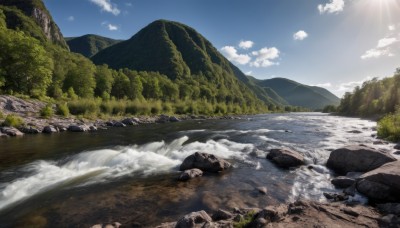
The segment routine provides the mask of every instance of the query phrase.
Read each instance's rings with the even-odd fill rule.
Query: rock
[[[95,126],[91,125],[90,127],[89,125],[89,130],[92,131],[96,131],[99,129]]]
[[[343,212],[347,214],[352,216],[357,217],[359,216],[359,213],[357,211],[350,209],[352,208],[345,207],[347,208],[343,208]]]
[[[126,125],[124,123],[120,122],[114,122],[114,125],[112,126],[117,127],[126,127]]]
[[[385,216],[383,216],[380,220],[380,227],[385,227],[396,228],[400,227],[400,220],[399,216],[393,215],[394,214],[389,214]]]
[[[400,151],[396,151],[392,154],[399,155],[400,155]]]
[[[350,130],[352,131],[348,131],[348,133],[359,134],[363,133],[362,132],[358,130]]]
[[[367,196],[368,198],[380,201],[391,202],[400,202],[400,161],[388,163],[372,171],[363,174],[357,182],[357,186],[356,187],[359,192]]]
[[[179,177],[178,180],[182,181],[186,181],[190,179],[196,178],[197,177],[201,177],[203,175],[203,171],[199,170],[201,169],[194,168],[194,169],[185,170]]]
[[[343,176],[339,176],[331,180],[331,182],[335,187],[340,188],[347,188],[351,186],[355,183],[355,180],[351,178]]]
[[[394,149],[400,150],[400,143],[396,145],[395,144]]]
[[[348,196],[344,194],[328,193],[324,192],[323,195],[328,199],[333,201],[334,202],[344,201],[349,199],[349,197]]]
[[[205,172],[219,172],[227,169],[231,167],[231,164],[223,159],[216,157],[215,155],[201,152],[197,152],[187,157],[183,162],[180,167],[181,172],[182,171],[195,168],[199,169]]]
[[[13,127],[4,127],[1,129],[2,133],[3,133],[9,136],[14,136],[12,137],[19,136],[23,136],[24,134],[20,131],[17,129]]]
[[[180,122],[181,120],[174,116],[171,116],[169,119],[170,122]]]
[[[126,125],[132,125],[130,126],[137,125],[138,125],[137,121],[136,121],[132,118],[127,118],[121,121],[121,122]]]
[[[356,171],[357,172],[367,172],[377,168],[381,166],[386,163],[396,161],[394,157],[387,153],[369,147],[363,146],[349,146],[332,151],[330,155],[327,163],[327,167],[332,169],[336,172],[340,174],[345,174],[348,172]]]
[[[268,221],[272,222],[280,220],[281,217],[283,216],[284,212],[278,208],[272,207],[273,206],[269,206],[261,210],[254,216],[256,218],[254,219],[262,218],[267,220]],[[285,213],[287,210],[287,208],[285,208]]]
[[[7,138],[10,137],[6,134],[3,134],[0,130],[0,138]]]
[[[233,218],[233,214],[224,210],[220,209],[212,216],[213,221],[226,220]]]
[[[106,126],[113,127],[114,125],[114,121],[109,121],[105,122]]]
[[[115,222],[111,224],[97,224],[90,227],[91,228],[120,228],[121,224],[122,223],[116,222]]]
[[[75,132],[86,132],[90,130],[90,128],[86,125],[71,125],[68,127],[68,131]]]
[[[54,126],[48,125],[50,126],[45,126],[42,131],[42,132],[47,134],[58,133],[58,131]]]
[[[252,221],[246,226],[245,227],[257,228],[261,228],[266,227],[266,226],[268,223],[268,221],[266,219],[262,218],[258,218]]]
[[[400,216],[400,203],[388,203],[384,204],[378,204],[377,207],[380,211],[386,214],[394,214]]]
[[[381,140],[377,141],[375,141],[374,140],[373,145],[387,145],[388,143],[384,141],[379,141]]]
[[[269,190],[265,187],[258,187],[256,188],[259,193],[266,195],[268,191]]]
[[[193,212],[183,217],[184,218],[179,219],[175,227],[178,228],[186,228],[203,227],[204,224],[211,223],[212,221],[212,219],[206,212],[202,210],[203,211]]]
[[[285,168],[293,167],[303,165],[304,163],[304,157],[300,154],[298,152],[287,149],[272,149],[267,156],[267,159],[271,160],[279,166]]]
[[[351,186],[350,186],[343,190],[343,192],[345,195],[352,196],[354,197],[356,192],[356,185],[355,183]]]
[[[42,132],[36,128],[30,126],[28,127],[21,127],[19,130],[24,133],[27,134],[37,134]]]
[[[170,119],[170,117],[166,115],[160,115],[156,121],[156,123],[167,123]]]

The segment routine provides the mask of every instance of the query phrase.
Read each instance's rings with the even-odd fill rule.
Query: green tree
[[[96,82],[95,95],[101,97],[108,96],[106,95],[110,96],[114,79],[112,74],[112,70],[109,69],[107,65],[101,65],[96,67],[96,71],[95,76]]]

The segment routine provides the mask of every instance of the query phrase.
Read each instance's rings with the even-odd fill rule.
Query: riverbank
[[[7,137],[23,136],[25,134],[34,134],[45,133],[49,134],[67,131],[76,132],[84,132],[102,130],[112,127],[124,127],[145,124],[163,123],[172,122],[177,122],[185,120],[202,119],[236,119],[240,117],[224,116],[223,117],[217,116],[175,115],[171,116],[165,115],[141,116],[115,116],[105,119],[98,119],[92,120],[73,116],[67,117],[56,115],[46,118],[41,117],[40,113],[48,104],[44,102],[36,100],[26,100],[12,96],[0,95],[0,113],[3,113],[0,117],[0,138]],[[1,126],[8,114],[21,119],[22,123],[20,126]]]

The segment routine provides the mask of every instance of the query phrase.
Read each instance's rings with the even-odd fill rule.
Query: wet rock
[[[350,186],[343,190],[343,192],[345,195],[352,196],[354,197],[356,192],[356,185],[354,182],[354,184]]]
[[[348,196],[344,194],[328,193],[324,192],[323,195],[328,199],[334,202],[344,201],[349,199],[349,197]]]
[[[249,223],[246,227],[256,228],[260,228],[267,227],[265,226],[269,223],[268,222],[266,219],[262,218],[258,218],[254,220]]]
[[[185,170],[179,177],[178,180],[183,181],[187,181],[194,178],[199,177],[201,177],[203,175],[203,171],[199,170],[201,169],[194,168],[194,169]]]
[[[380,227],[385,227],[396,228],[400,227],[400,217],[393,214],[387,214],[389,215],[383,216],[380,220]]]
[[[394,149],[400,150],[400,143],[396,145],[395,144]]]
[[[400,161],[388,163],[372,171],[363,174],[357,182],[357,186],[356,187],[359,192],[367,196],[368,198],[381,201],[392,202],[400,202]]]
[[[169,116],[165,115],[160,115],[156,121],[156,123],[165,123],[169,122],[170,118]]]
[[[226,220],[233,218],[233,214],[224,210],[220,209],[215,213],[214,213],[212,217],[213,221]]]
[[[34,127],[30,126],[28,127],[21,127],[19,130],[24,133],[27,134],[36,134],[41,133],[41,131]]]
[[[179,122],[182,121],[178,118],[174,116],[171,116],[169,119],[170,122]]]
[[[186,228],[203,227],[205,224],[210,223],[212,222],[212,218],[204,211],[200,211],[196,212],[193,212],[184,216],[183,218],[179,219],[175,227],[178,228]]]
[[[115,121],[113,126],[116,127],[126,127],[126,125],[124,123],[120,122],[117,121],[116,123]]]
[[[396,151],[392,154],[399,155],[400,155],[400,151]]]
[[[58,128],[57,130],[54,126],[48,125],[50,126],[45,126],[42,131],[42,132],[47,134],[58,133]]]
[[[132,118],[127,118],[121,121],[121,122],[126,125],[132,125],[130,126],[137,125],[138,125],[137,121],[136,121]]]
[[[356,130],[353,130],[349,131],[346,132],[356,134],[361,134],[362,132],[363,131]]]
[[[386,214],[394,214],[400,216],[400,203],[388,203],[384,204],[378,204],[377,207],[380,211]]]
[[[89,125],[89,130],[92,131],[96,131],[99,129],[95,126],[91,125],[90,127]]]
[[[196,168],[206,172],[218,172],[223,171],[231,167],[231,164],[223,159],[216,157],[215,155],[201,152],[197,152],[185,158],[185,159],[181,165],[180,168],[181,171]]]
[[[335,187],[340,188],[347,188],[351,186],[355,183],[355,180],[351,178],[343,176],[339,176],[331,180],[331,182]]]
[[[266,195],[268,191],[269,190],[265,187],[258,187],[256,188],[259,193]]]
[[[284,168],[288,168],[303,165],[304,163],[304,157],[300,154],[298,152],[287,149],[271,149],[267,156],[267,159],[271,160],[279,166]]]
[[[114,121],[108,121],[104,123],[106,124],[104,125],[111,127],[115,126],[114,125]]]
[[[68,131],[73,132],[85,132],[90,131],[90,128],[86,125],[71,125],[68,127]]]
[[[386,163],[396,161],[394,157],[389,154],[379,150],[364,146],[349,146],[332,151],[330,155],[327,163],[327,167],[332,169],[336,172],[340,174],[345,174],[348,172],[356,171],[357,172],[367,172],[377,168],[381,166]]]
[[[387,145],[388,143],[384,141],[378,140],[380,141],[375,141],[374,140],[373,145]]]
[[[359,216],[359,212],[350,208],[346,207],[347,208],[343,208],[343,212],[347,214],[352,216],[357,217]]]
[[[3,134],[0,130],[0,138],[7,138],[10,137],[6,134]]]
[[[97,224],[90,227],[91,228],[120,228],[121,224],[122,223],[116,222],[115,222],[111,224]]]
[[[4,127],[0,129],[2,130],[1,131],[2,133],[7,135],[10,136],[14,137],[18,136],[22,136],[25,134],[23,133],[17,129],[13,127]]]

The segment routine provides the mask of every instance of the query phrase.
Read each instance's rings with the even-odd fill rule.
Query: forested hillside
[[[361,87],[357,86],[352,93],[347,92],[342,99],[339,106],[337,108],[337,112],[344,115],[354,116],[383,118],[379,122],[378,134],[382,137],[396,141],[400,140],[400,68],[398,68],[394,74],[394,76],[379,80],[375,78],[369,81],[364,82]]]
[[[121,42],[120,40],[116,40],[101,36],[90,34],[79,37],[76,37],[66,38],[68,46],[72,52],[79,53],[86,57],[90,58],[91,57],[96,54],[100,51],[104,49],[117,43]]]

